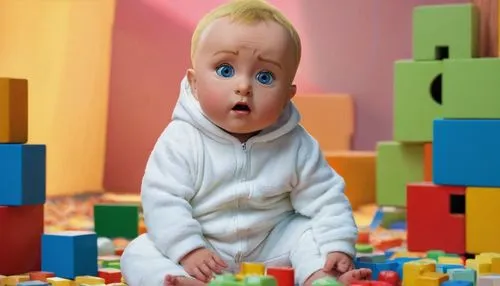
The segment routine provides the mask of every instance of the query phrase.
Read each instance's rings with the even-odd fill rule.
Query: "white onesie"
[[[259,262],[277,266],[292,265],[295,269],[297,282],[301,285],[308,276],[323,266],[326,254],[333,251],[341,251],[354,257],[357,231],[350,204],[344,193],[344,180],[327,164],[316,140],[310,136],[299,123],[300,115],[292,103],[288,104],[277,122],[243,144],[212,123],[203,113],[197,101],[192,95],[187,78],[183,78],[181,85],[179,99],[173,113],[172,120],[158,139],[148,161],[143,179],[141,194],[146,226],[148,233],[132,241],[126,249],[121,260],[121,270],[130,286],[148,285],[162,285],[165,274],[188,275],[178,263],[185,254],[198,247],[207,247],[213,250],[230,265],[229,271],[236,271],[242,261]]]

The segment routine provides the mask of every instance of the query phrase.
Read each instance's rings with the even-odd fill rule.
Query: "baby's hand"
[[[351,257],[344,253],[340,252],[332,252],[328,254],[323,270],[324,271],[328,273],[332,273],[333,275],[337,276],[353,269],[354,267]]]
[[[181,264],[188,274],[199,280],[203,282],[208,283],[214,275],[214,271],[217,274],[222,274],[222,270],[227,267],[227,264],[219,257],[214,253],[208,249],[204,248],[200,248],[190,252],[180,260],[180,264]]]

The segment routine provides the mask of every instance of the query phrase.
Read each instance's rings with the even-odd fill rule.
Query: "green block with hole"
[[[376,198],[378,206],[389,206],[406,207],[406,184],[414,182],[420,182],[424,180],[424,144],[406,144],[399,142],[378,142],[377,147],[376,176]]]
[[[444,60],[443,97],[444,106],[443,113],[443,117],[451,119],[500,119],[500,58],[476,58],[478,59],[448,60]]]
[[[137,237],[139,233],[139,205],[117,204],[96,204],[94,207],[94,230],[98,237],[117,238],[133,239]]]
[[[434,60],[446,57],[456,59],[471,58],[478,57],[479,33],[479,12],[477,7],[472,3],[464,4],[430,5],[416,7],[413,11],[413,60]]]
[[[433,132],[433,120],[437,117],[442,117],[441,92],[441,77],[443,66],[443,61],[428,61],[418,62],[411,60],[397,60],[394,65],[394,88],[393,137],[395,141],[408,142],[432,142]]]

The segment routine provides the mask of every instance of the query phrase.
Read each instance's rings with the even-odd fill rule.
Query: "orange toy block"
[[[50,278],[55,277],[55,273],[51,272],[40,271],[36,272],[30,272],[29,274],[30,280],[36,281],[40,281],[47,282],[47,278]]]
[[[424,181],[431,182],[432,182],[432,143],[428,143],[424,144]]]
[[[376,195],[375,191],[376,187],[376,183],[375,179],[376,175],[376,152],[360,151],[344,151],[342,152],[325,152],[326,159],[330,166],[343,177],[346,183],[345,193],[349,199],[354,210],[355,209],[365,204],[374,203]]]
[[[351,149],[351,142],[354,131],[354,106],[352,96],[345,94],[302,94],[295,96],[292,100],[301,114],[301,123],[308,132],[318,141],[320,146],[323,151],[343,151]]]
[[[44,229],[44,205],[27,205],[12,207],[0,206],[0,258],[0,273],[4,275],[16,275],[22,273],[27,273],[40,270],[41,258],[41,239]]]
[[[26,79],[0,78],[0,143],[26,143],[28,138],[28,84]]]

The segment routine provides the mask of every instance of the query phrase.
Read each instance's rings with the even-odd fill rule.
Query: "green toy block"
[[[438,61],[416,62],[412,60],[400,60],[395,62],[394,71],[394,140],[402,142],[432,142],[433,132],[433,120],[437,117],[441,117],[442,112],[441,97],[441,84],[443,64],[442,61]]]
[[[115,204],[96,204],[94,207],[94,230],[99,237],[118,238],[133,239],[137,237],[139,233],[139,205]]]
[[[391,206],[406,207],[406,185],[411,182],[420,182],[424,180],[424,144],[405,144],[398,142],[378,142],[377,147],[376,178],[376,194],[377,204],[381,206]]]
[[[474,58],[478,57],[479,33],[479,12],[476,6],[472,3],[465,4],[429,5],[416,7],[413,11],[413,59],[418,61],[423,60],[438,60],[446,58],[455,59],[459,59]]]
[[[453,119],[500,119],[500,58],[479,58],[477,59],[451,60],[445,60],[443,68],[444,72],[443,83],[443,117]]]
[[[355,247],[357,252],[360,253],[373,253],[373,246],[372,246],[368,244],[356,244]]]
[[[426,255],[427,258],[432,259],[436,261],[437,261],[439,257],[443,257],[446,256],[446,252],[445,252],[441,250],[429,250]]]
[[[323,278],[318,279],[314,281],[313,281],[312,285],[315,286],[342,286],[342,284],[332,277],[325,277]]]
[[[266,276],[268,275],[261,276],[257,276],[249,275],[251,276],[246,276],[244,280],[244,285],[247,286],[277,286],[277,282],[275,278],[272,276]]]

